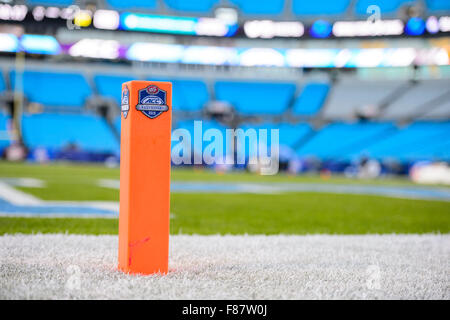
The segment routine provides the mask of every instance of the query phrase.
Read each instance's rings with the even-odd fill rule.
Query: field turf
[[[251,194],[194,194],[172,193],[171,198],[171,234],[348,234],[401,233],[450,233],[450,202],[399,199],[377,196],[315,193]],[[15,164],[0,162],[0,178],[16,178],[20,177],[35,178],[45,181],[46,186],[42,188],[17,188],[44,200],[90,201],[118,201],[118,190],[97,187],[98,179],[119,179],[119,170],[91,165],[75,165],[63,164],[41,165]],[[48,218],[0,217],[0,234],[11,233],[55,233],[62,232],[82,234],[117,234],[118,224],[117,219],[83,218]],[[396,185],[404,186],[413,185],[408,179],[354,180],[343,177],[323,178],[319,176],[258,176],[246,173],[218,174],[208,170],[190,169],[173,169],[172,174],[172,181],[264,182],[283,182],[320,183]]]

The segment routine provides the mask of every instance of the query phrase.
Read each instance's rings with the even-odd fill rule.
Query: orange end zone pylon
[[[127,273],[149,274],[168,273],[170,201],[170,163],[172,84],[168,82],[142,81],[131,81],[122,84],[122,94],[120,180],[119,246],[119,269]]]

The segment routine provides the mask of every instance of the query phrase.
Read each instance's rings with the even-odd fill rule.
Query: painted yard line
[[[171,191],[177,193],[244,193],[273,194],[291,192],[315,192],[326,193],[349,194],[374,195],[397,198],[431,200],[450,201],[450,188],[444,188],[413,186],[408,187],[404,186],[382,186],[360,185],[328,184],[306,183],[223,183],[195,182],[171,182]],[[113,180],[103,179],[98,182],[98,186],[115,189],[119,189],[119,180]]]
[[[32,216],[55,217],[108,217],[117,218],[119,210],[119,203],[112,201],[44,201],[22,191],[16,189],[12,186],[42,187],[46,184],[37,179],[28,178],[10,179],[9,178],[0,180],[0,216]]]
[[[113,201],[45,201],[45,205],[54,206],[63,206],[84,207],[89,207],[101,210],[106,210],[110,211],[119,212],[119,202]]]
[[[0,182],[3,182],[9,184],[7,185],[15,186],[33,188],[42,188],[46,186],[46,185],[45,181],[39,179],[31,178],[0,178]]]
[[[14,217],[47,218],[84,218],[88,219],[93,218],[117,219],[119,216],[119,212],[113,213],[98,214],[92,213],[83,213],[85,214],[77,213],[66,213],[62,212],[60,213],[54,212],[56,213],[39,214],[31,212],[9,213],[4,213],[0,212],[0,217],[10,217],[14,218]],[[170,214],[170,219],[175,219],[177,215],[173,214]]]
[[[227,235],[223,236],[175,235],[170,236],[170,247],[169,274],[149,276],[130,275],[117,271],[118,236],[106,236],[51,234],[20,235],[0,235],[0,299],[235,299],[378,299],[434,299],[449,300],[450,235],[431,234],[417,235],[386,234],[382,235],[314,235],[297,236],[293,235]],[[69,272],[76,267],[77,273]]]
[[[41,204],[43,201],[27,193],[20,191],[9,185],[3,182],[0,182],[0,198],[14,205],[20,206],[37,205]]]
[[[78,213],[74,212],[74,213],[61,212],[43,213],[28,212],[6,213],[0,212],[0,217],[8,217],[15,218],[23,217],[28,218],[26,217],[33,218],[85,218],[87,219],[96,218],[115,219],[119,217],[118,213],[107,213],[103,214],[89,213]]]
[[[97,183],[97,185],[101,187],[115,189],[119,189],[120,187],[120,182],[119,180],[111,179],[99,179]]]

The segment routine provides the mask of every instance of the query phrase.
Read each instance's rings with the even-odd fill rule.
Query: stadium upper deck
[[[173,100],[174,128],[184,128],[193,134],[195,120],[203,119],[203,129],[216,128],[223,132],[228,128],[280,129],[280,142],[288,159],[315,157],[323,161],[351,162],[366,153],[381,160],[394,159],[406,164],[417,160],[450,160],[447,146],[450,142],[450,133],[448,123],[450,117],[448,80],[420,80],[414,81],[400,80],[362,80],[355,77],[344,77],[338,81],[314,80],[308,77],[299,82],[289,81],[213,79],[205,80],[198,78],[166,78],[160,75],[142,78],[173,81],[175,94]],[[120,130],[120,84],[138,76],[98,72],[90,73],[50,69],[48,65],[25,70],[22,76],[26,110],[22,118],[23,138],[30,151],[45,148],[51,157],[59,158],[58,153],[74,143],[81,151],[113,155],[119,152],[118,134]],[[224,123],[210,113],[209,104],[219,102],[230,107],[227,112],[233,117]],[[16,71],[12,69],[0,78],[1,96],[15,87]],[[110,106],[106,118],[98,115],[101,109],[92,108],[91,100],[100,99],[96,107]],[[0,121],[0,131],[8,128],[10,114],[3,112]],[[7,147],[10,142],[2,141],[1,148]]]
[[[294,0],[199,0],[192,1],[172,0],[130,0],[126,1],[116,0],[77,1],[73,0],[26,0],[27,5],[50,5],[61,6],[94,4],[101,8],[105,8],[117,10],[133,10],[145,12],[183,14],[194,14],[211,15],[216,7],[229,7],[237,9],[242,16],[266,16],[275,19],[281,19],[294,16],[306,18],[316,17],[344,18],[364,18],[367,14],[367,8],[371,5],[379,6],[381,14],[391,17],[398,15],[403,8],[410,6],[421,6],[427,14],[441,13],[450,10],[450,3],[445,0],[326,0],[316,1]]]
[[[450,160],[448,152],[450,119],[448,79],[450,17],[450,2],[435,0],[397,1],[335,0],[315,1],[283,0],[262,1],[222,0],[177,1],[173,0],[131,1],[103,0],[92,1],[28,0],[1,4],[0,17],[0,109],[0,151],[11,145],[17,137],[5,135],[13,126],[14,102],[11,98],[16,89],[23,93],[22,139],[33,158],[36,150],[45,149],[51,158],[61,158],[60,152],[71,148],[94,154],[117,155],[119,149],[118,136],[120,132],[120,84],[133,79],[171,80],[174,85],[174,127],[193,131],[193,120],[203,119],[204,128],[278,128],[284,155],[288,160],[314,157],[322,161],[351,162],[366,154],[379,160],[393,159],[406,165],[419,160]],[[16,52],[25,52],[26,68],[16,71]],[[379,10],[381,20],[374,24],[366,21]],[[70,5],[78,5],[75,16],[65,16]],[[232,8],[220,13],[220,8]]]

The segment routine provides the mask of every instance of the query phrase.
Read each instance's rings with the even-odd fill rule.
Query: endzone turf
[[[276,194],[191,194],[175,193],[171,195],[171,234],[354,234],[399,233],[448,233],[450,229],[450,202],[401,199],[364,195],[313,193],[297,193]],[[63,200],[84,201],[93,200],[118,201],[118,191],[97,186],[98,179],[118,179],[120,170],[100,166],[59,164],[43,165],[15,164],[0,162],[0,178],[32,177],[45,181],[45,187],[39,188],[16,187],[43,200]],[[117,219],[49,218],[0,217],[0,234],[11,233],[61,233],[92,234],[117,234]],[[172,169],[172,181],[196,181],[263,182],[341,183],[356,184],[360,183],[409,186],[413,183],[406,179],[356,180],[341,177],[322,178],[318,176],[258,176],[246,173],[218,174],[208,170]]]

